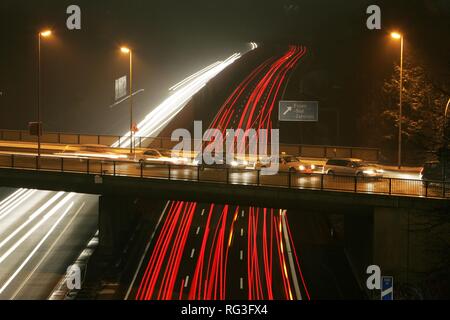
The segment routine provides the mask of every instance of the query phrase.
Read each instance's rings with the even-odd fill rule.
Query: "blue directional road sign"
[[[319,117],[318,106],[318,101],[280,101],[279,106],[279,121],[287,121],[310,122],[317,122]]]
[[[382,276],[381,291],[381,300],[392,300],[394,299],[393,292],[393,277],[389,276]]]

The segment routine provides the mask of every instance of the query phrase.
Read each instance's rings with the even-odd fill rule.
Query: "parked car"
[[[360,159],[350,158],[336,158],[334,159],[329,159],[326,163],[324,167],[324,173],[330,175],[338,175],[353,176],[362,177],[381,178],[384,174],[384,170],[380,168],[376,165],[367,163]]]

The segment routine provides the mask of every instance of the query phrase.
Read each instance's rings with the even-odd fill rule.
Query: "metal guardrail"
[[[387,178],[376,178],[315,174],[304,174],[293,172],[281,172],[273,176],[262,175],[260,170],[246,169],[236,169],[228,167],[218,167],[168,164],[154,164],[125,160],[113,160],[73,158],[42,156],[39,161],[39,157],[31,155],[0,154],[0,168],[6,168],[58,172],[76,173],[103,176],[123,176],[141,178],[148,178],[168,180],[177,180],[220,183],[234,185],[242,185],[265,186],[295,189],[323,190],[373,194],[398,195],[432,198],[450,198],[450,181],[427,181],[407,179]]]
[[[298,156],[316,158],[358,158],[372,162],[378,162],[380,158],[380,154],[379,149],[373,148],[334,146],[308,145],[284,144],[280,144],[280,152]],[[129,137],[124,137],[113,135],[96,135],[46,132],[41,137],[41,143],[72,144],[97,144],[110,146],[117,142],[119,148],[129,141]],[[137,148],[145,148],[172,149],[178,142],[171,141],[170,137],[145,137],[135,136]],[[38,137],[29,135],[28,131],[18,130],[0,130],[0,140],[11,141],[36,142]],[[192,140],[192,146],[197,140]]]

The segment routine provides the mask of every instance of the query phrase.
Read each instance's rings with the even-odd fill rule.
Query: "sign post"
[[[384,276],[382,277],[381,286],[381,300],[394,300],[393,291],[393,277],[391,276]]]

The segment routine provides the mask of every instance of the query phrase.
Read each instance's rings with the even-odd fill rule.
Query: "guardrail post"
[[[428,197],[428,181],[425,181],[425,197]]]
[[[287,171],[289,172],[288,181],[288,187],[291,188],[292,184],[291,170]]]
[[[113,175],[116,176],[116,163],[117,162],[113,161]]]
[[[229,184],[229,169],[230,168],[226,167],[226,183]]]
[[[87,159],[87,174],[91,173],[90,172],[90,159]]]
[[[78,144],[82,143],[81,142],[81,134],[78,134],[77,136]]]
[[[445,176],[444,179],[442,183],[443,183],[443,189],[442,187],[443,193],[442,195],[444,199],[446,195],[446,189]]]
[[[354,178],[354,192],[356,193],[357,192],[357,188],[358,178],[356,175]]]
[[[200,165],[197,165],[197,180],[199,183],[200,179],[200,175],[201,169]]]
[[[321,188],[319,189],[324,190],[324,178],[325,174],[322,174],[321,177]]]
[[[64,158],[61,158],[61,172],[64,172]]]
[[[392,193],[392,178],[389,178],[389,195],[393,194]]]
[[[260,186],[260,177],[261,169],[258,169],[257,172],[257,186]]]
[[[143,176],[144,162],[142,161],[140,162],[140,166],[141,178],[145,177]]]
[[[168,179],[170,182],[171,178],[171,165],[169,162],[168,167]]]

